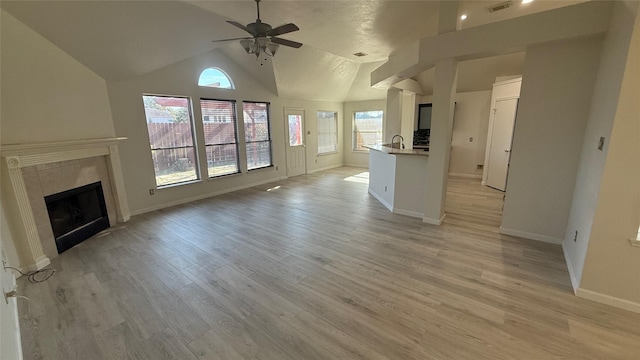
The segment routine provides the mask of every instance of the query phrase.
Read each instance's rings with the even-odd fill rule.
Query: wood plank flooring
[[[292,360],[337,359],[640,359],[640,315],[574,297],[560,247],[498,234],[503,193],[480,186],[479,180],[450,179],[445,223],[440,227],[423,223],[418,219],[392,214],[367,193],[367,184],[353,180],[364,169],[340,168],[322,173],[303,176],[133,217],[131,221],[87,241],[54,259],[51,266],[59,271],[45,283],[31,284],[20,278],[20,292],[32,300],[20,303],[20,319],[25,359],[150,359]]]

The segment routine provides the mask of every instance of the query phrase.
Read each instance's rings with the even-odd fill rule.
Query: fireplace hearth
[[[110,226],[104,195],[101,182],[97,182],[76,188],[44,197],[51,225],[55,239],[58,254],[63,252],[80,243]]]

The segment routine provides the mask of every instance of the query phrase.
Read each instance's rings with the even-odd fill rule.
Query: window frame
[[[153,97],[174,98],[185,99],[187,102],[187,108],[189,120],[189,127],[191,135],[191,146],[183,146],[156,148],[152,147],[151,143],[151,139],[149,139],[150,145],[151,158],[154,174],[154,180],[156,185],[156,189],[161,189],[184,185],[201,181],[202,178],[199,163],[199,156],[197,139],[195,125],[195,121],[191,96],[161,94],[143,93],[143,109],[145,113],[145,123],[147,130],[147,136],[149,131],[149,122],[147,121],[146,106],[144,102],[145,97]],[[194,171],[196,178],[182,181],[178,181],[161,185],[158,184],[158,175],[154,161],[153,154],[154,151],[163,150],[184,149],[188,149],[192,149],[194,158],[193,163]]]
[[[361,110],[353,112],[352,123],[352,152],[359,153],[368,153],[370,149],[357,149],[357,137],[356,137],[358,133],[362,133],[362,131],[357,131],[356,122],[356,113],[381,112],[382,114],[382,120],[380,132],[382,140],[384,137],[384,131],[385,115],[385,111],[381,109],[376,109],[374,110]],[[371,132],[364,132],[367,133],[373,133]]]
[[[202,127],[204,138],[203,147],[204,145],[205,156],[207,163],[207,173],[208,179],[213,179],[225,176],[233,175],[241,173],[242,169],[240,160],[239,145],[238,123],[237,100],[209,98],[202,97],[199,99],[200,103],[200,108],[202,119]],[[204,128],[205,124],[202,102],[210,101],[225,102],[232,104],[233,108],[232,121],[234,128],[234,135],[235,143],[207,144],[206,136]],[[212,146],[217,146],[232,145],[235,144],[235,153],[237,168],[235,172],[226,173],[212,176],[209,172],[209,160],[207,155],[207,147]],[[215,121],[207,121],[217,124],[222,123],[216,115]]]
[[[198,87],[217,89],[230,90],[234,90],[236,89],[233,80],[226,71],[218,67],[212,66],[211,66],[201,70],[200,75],[199,74],[197,83]],[[209,70],[213,70],[218,71],[223,75],[224,75],[229,82],[230,86],[231,87],[218,87],[205,85],[201,85],[200,82],[205,71]]]
[[[339,152],[339,130],[338,111],[318,110],[316,113],[317,140],[317,155],[320,156],[334,154]],[[320,134],[321,136],[320,127],[320,120],[319,113],[331,113],[335,115],[333,119],[335,123],[335,133],[334,144],[335,150],[331,151],[320,152]]]
[[[260,101],[242,100],[243,108],[242,106],[243,116],[243,122],[244,140],[246,156],[246,163],[248,172],[261,169],[272,167],[274,166],[273,155],[273,144],[271,134],[271,106],[270,102]],[[245,103],[256,104],[266,104],[267,124],[267,140],[253,141],[248,141],[247,138],[246,124],[247,124],[245,117]],[[259,143],[263,143],[265,142],[269,144],[269,164],[267,165],[257,167],[249,168],[249,153],[248,144]]]

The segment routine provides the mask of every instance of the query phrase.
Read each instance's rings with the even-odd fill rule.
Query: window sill
[[[218,175],[212,177],[208,177],[208,181],[214,180],[222,178],[232,177],[242,175],[242,172],[237,172],[228,174]]]
[[[352,150],[353,153],[369,153],[369,152],[368,148],[367,150]]]
[[[261,170],[265,170],[270,168],[274,168],[276,166],[274,165],[267,165],[269,166],[257,167],[259,168],[248,169],[247,172],[252,172]]]
[[[185,185],[188,185],[197,183],[201,183],[203,181],[200,179],[196,179],[198,180],[194,180],[182,182],[171,184],[159,186],[156,187],[157,190],[162,190],[177,187]]]
[[[331,151],[333,152],[318,153],[317,156],[323,156],[330,155],[339,154],[339,151]]]

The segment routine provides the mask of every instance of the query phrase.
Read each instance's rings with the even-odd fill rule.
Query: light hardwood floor
[[[32,284],[20,279],[20,292],[31,299],[30,303],[20,302],[20,317],[25,359],[208,359],[235,360],[390,359],[640,359],[640,315],[574,297],[560,247],[498,234],[497,228],[501,214],[502,193],[483,187],[476,180],[450,179],[446,220],[442,226],[428,225],[417,219],[391,214],[367,192],[367,184],[344,180],[365,170],[353,168],[341,168],[323,173],[303,176],[134,217],[131,221],[103,236],[92,238],[54,259],[52,266],[59,271],[46,283]]]

